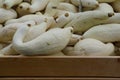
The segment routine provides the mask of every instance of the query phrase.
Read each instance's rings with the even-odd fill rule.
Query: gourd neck
[[[15,34],[13,38],[13,44],[15,44],[17,46],[22,46],[24,44],[23,41],[29,29],[29,27],[27,25],[23,25],[19,28],[18,29]]]

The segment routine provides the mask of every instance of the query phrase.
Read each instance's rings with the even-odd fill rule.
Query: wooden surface
[[[0,78],[0,80],[120,80],[120,78]]]
[[[7,77],[12,77],[10,76],[16,77],[14,76],[21,77],[26,77],[30,76],[37,77],[41,76],[42,77],[50,77],[48,76],[55,77],[107,77],[105,78],[111,77],[116,78],[120,77],[120,57],[46,57],[42,56],[44,57],[1,57],[0,60],[0,76]]]

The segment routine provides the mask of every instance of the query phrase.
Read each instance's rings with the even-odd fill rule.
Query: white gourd
[[[57,25],[55,26],[59,27],[63,27],[67,24],[74,18],[74,14],[72,13],[66,13],[62,15],[57,18],[56,21]]]
[[[100,11],[101,9],[102,12],[113,13],[114,15],[114,11],[111,5],[107,3],[100,3],[98,8],[94,9]]]
[[[30,13],[35,13],[35,12],[44,10],[47,5],[49,1],[50,0],[31,0],[31,6],[28,7],[30,8],[28,8]]]
[[[97,0],[81,0],[81,3],[83,7],[96,8],[100,5],[99,4]]]
[[[32,26],[26,35],[25,40],[24,38],[24,42],[27,42],[37,37],[43,33],[45,32],[48,27],[46,22],[44,22],[38,25]],[[16,55],[20,53],[18,53],[13,49],[12,44],[9,45],[1,50],[0,53],[0,54],[7,55]],[[21,25],[21,27],[22,27],[22,26]]]
[[[98,25],[105,20],[113,16],[113,13],[110,13],[98,11],[86,11],[88,12],[77,13],[75,17],[73,18],[71,22],[70,22],[64,27],[67,27],[72,26],[74,30],[75,33],[79,33],[84,32],[92,27],[96,25]]]
[[[8,56],[12,55],[13,56],[17,55],[19,57],[30,56],[34,56],[38,55],[43,56],[57,57],[74,56],[118,56],[120,51],[120,19],[120,0],[0,0],[0,57]]]
[[[63,49],[63,53],[67,56],[85,56],[84,51],[81,51],[77,50],[79,51],[75,50],[74,51],[74,47],[68,46],[67,47]]]
[[[25,23],[15,23],[7,25],[0,29],[0,42],[6,42],[11,41],[14,35],[14,34],[18,28],[25,24],[29,24],[31,26],[35,25],[35,22],[33,21],[29,21]],[[3,38],[3,36],[4,36],[4,37]]]
[[[74,46],[78,41],[83,39],[83,36],[75,34],[72,34],[72,36],[68,44],[70,46]]]
[[[13,19],[6,21],[5,25],[6,24],[17,23],[31,21],[35,21],[37,25],[38,24],[39,24],[43,22],[44,22],[47,17],[38,15],[30,14],[28,15],[26,15],[21,17],[17,19]]]
[[[24,0],[4,0],[3,5],[4,8],[9,9],[14,6],[19,4]]]
[[[97,0],[71,0],[71,3],[77,6],[87,7],[92,8],[96,8],[100,5],[99,4]]]
[[[79,41],[74,47],[74,51],[79,51],[79,53],[80,55],[82,51],[82,55],[84,52],[85,56],[108,56],[113,55],[114,51],[114,45],[111,43],[104,44],[104,43],[98,40],[94,39],[86,39]]]
[[[20,30],[19,28],[13,38],[13,47],[17,52],[22,54],[25,55],[35,55],[46,54],[50,54],[61,51],[61,50],[65,48],[69,41],[72,34],[71,32],[72,28],[71,27],[63,29],[57,28],[52,29],[43,34],[36,38],[30,41],[25,43],[23,42],[23,38],[24,38],[29,29],[27,25],[25,27],[21,27]]]
[[[63,10],[75,13],[77,12],[77,7],[76,7],[73,5],[69,3],[65,3],[63,2],[59,4],[58,8],[59,10]]]
[[[120,23],[120,13],[115,13],[113,16],[106,20],[100,23],[104,24],[108,24],[115,23]]]
[[[3,8],[0,8],[0,23],[3,23],[8,20],[13,19],[17,17],[17,14],[15,10],[11,9],[8,10]]]
[[[45,32],[46,32],[46,31],[48,28],[47,23],[45,22],[42,23],[31,27],[26,35],[25,40],[24,38],[24,42],[27,42],[32,40],[33,39],[34,39],[39,36]]]
[[[104,44],[104,43],[98,40],[90,38],[86,39],[84,39],[79,41],[79,42],[76,43],[74,47],[69,47],[71,46],[66,47],[63,51],[64,54],[68,56],[111,56],[116,55],[114,53],[115,49],[114,45],[111,43]]]
[[[60,0],[50,0],[45,10],[45,11],[44,15],[47,16],[53,16],[54,17],[58,10],[57,7],[59,6],[60,2]]]
[[[120,24],[104,24],[106,25],[101,25],[95,26],[84,33],[83,36],[85,38],[92,38],[97,39],[103,42],[111,42],[120,41],[120,35],[119,37],[120,33]]]
[[[64,14],[68,13],[69,14],[73,14],[74,16],[74,13],[72,12],[62,10],[58,10],[54,17],[57,18],[63,15]]]
[[[16,10],[18,12],[19,16],[23,16],[31,13],[29,11],[28,9],[30,5],[30,4],[26,2],[22,2],[24,3],[19,4]]]
[[[43,15],[42,12],[37,12],[34,14],[39,15],[43,16],[41,15]]]
[[[0,50],[0,55],[19,55],[19,53],[18,53],[12,48],[12,44],[9,44],[9,45]]]

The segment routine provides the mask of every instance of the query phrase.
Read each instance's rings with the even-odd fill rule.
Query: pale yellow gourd
[[[43,33],[45,32],[48,27],[46,22],[44,22],[38,25],[32,26],[26,35],[25,40],[24,38],[24,42],[27,42],[37,37]],[[20,53],[18,53],[13,49],[12,44],[9,45],[1,50],[0,53],[0,54],[7,55],[16,55]],[[20,27],[22,27],[21,25]]]
[[[58,10],[57,8],[59,5],[61,1],[62,0],[50,0],[45,10],[45,11],[44,15],[47,16],[53,16],[54,17]]]
[[[62,15],[57,18],[56,21],[57,25],[55,26],[59,27],[63,27],[71,21],[72,21],[73,17],[74,19],[74,14],[72,13],[66,13]]]
[[[112,56],[116,55],[116,50],[119,54],[120,48],[119,43],[120,39],[119,34],[120,36],[120,16],[119,9],[119,0],[11,0],[0,0],[0,57],[17,55],[18,57],[29,56],[39,55],[40,56],[53,56],[57,57],[72,56]],[[6,44],[5,46],[2,44]]]
[[[42,15],[40,16],[44,15],[40,12],[37,12],[34,14],[38,15]]]
[[[72,34],[72,36],[68,44],[70,46],[74,46],[78,41],[83,39],[83,36],[75,34]]]
[[[12,48],[12,44],[9,44],[9,45],[0,50],[0,55],[5,55],[3,56],[9,55],[7,56],[12,55],[19,55],[19,53],[18,53]]]
[[[13,19],[17,17],[17,14],[15,10],[11,9],[8,10],[3,8],[0,8],[0,23],[3,23],[8,20]]]
[[[67,46],[67,47],[63,49],[63,53],[67,56],[85,56],[84,51],[82,51],[78,50],[78,51],[73,49],[75,48],[71,46]]]
[[[22,23],[15,23],[7,25],[0,29],[0,42],[8,42],[12,40],[13,36],[17,29],[25,24],[29,24],[27,25],[31,26],[35,25],[35,22],[33,21],[28,21],[30,22]],[[4,36],[4,37],[3,38],[3,36]]]
[[[95,26],[84,33],[83,36],[85,38],[93,38],[99,40],[103,42],[113,42],[120,41],[120,35],[119,37],[120,33],[120,24],[104,24],[106,25],[101,25]]]
[[[114,11],[111,5],[107,3],[100,3],[98,8],[94,9],[96,10],[109,13],[113,13],[114,15]]]
[[[33,39],[34,39],[39,36],[45,32],[46,32],[46,31],[48,28],[47,23],[45,22],[42,23],[31,27],[25,37],[24,42],[27,42],[32,40]]]
[[[30,13],[34,13],[38,11],[41,11],[45,9],[49,1],[50,0],[31,0],[31,7],[30,5],[28,9]]]
[[[120,13],[115,13],[112,17],[100,23],[103,24],[107,24],[116,23],[120,23]]]
[[[62,10],[58,10],[54,17],[55,17],[55,19],[63,15],[64,14],[68,13],[69,14],[75,14],[72,12]]]
[[[30,14],[28,15],[26,15],[16,19],[13,19],[6,21],[5,25],[6,24],[17,23],[31,21],[35,21],[36,24],[41,24],[39,23],[44,22],[47,17],[38,15]]]
[[[104,44],[104,43],[98,40],[94,39],[82,39],[84,40],[80,40],[74,47],[75,52],[76,51],[80,51],[79,52],[80,55],[82,51],[82,55],[84,52],[85,56],[109,56],[114,54],[114,45],[111,43]]]
[[[57,24],[54,18],[55,17],[48,17],[46,18],[45,19],[46,24],[47,22],[48,29],[49,29],[53,28],[57,26]]]
[[[17,52],[22,54],[25,55],[37,55],[44,54],[48,55],[46,54],[51,54],[56,52],[60,52],[61,50],[65,48],[65,47],[68,43],[72,34],[71,32],[72,28],[71,27],[63,29],[57,28],[52,29],[43,34],[36,38],[28,42],[24,43],[23,40],[25,36],[29,29],[27,25],[25,27],[21,27],[20,30],[19,28],[13,38],[13,47]]]
[[[116,55],[114,53],[115,49],[114,45],[111,43],[104,44],[104,43],[98,40],[90,38],[81,40],[79,42],[78,41],[74,47],[69,47],[71,46],[66,47],[63,51],[64,54],[70,56],[109,56]]]
[[[97,0],[71,0],[72,3],[77,6],[87,7],[91,8],[95,8],[99,6],[99,4]]]
[[[96,25],[98,25],[105,20],[106,20],[113,16],[114,14],[113,13],[109,13],[100,11],[86,11],[88,12],[77,13],[74,18],[73,18],[71,22],[70,22],[64,27],[67,27],[72,26],[74,30],[75,33],[79,33],[87,31],[87,30]]]
[[[58,9],[61,10],[69,11],[75,13],[77,12],[77,7],[76,7],[73,5],[69,3],[68,3],[63,2],[59,4]]]
[[[97,0],[81,0],[81,3],[83,7],[85,7],[96,8],[100,5],[99,4]]]
[[[26,2],[22,2],[24,3],[19,4],[16,10],[18,12],[19,16],[23,16],[31,13],[29,11],[28,9],[30,5],[30,4]]]
[[[14,6],[19,4],[24,0],[4,0],[3,5],[4,8],[9,9]]]

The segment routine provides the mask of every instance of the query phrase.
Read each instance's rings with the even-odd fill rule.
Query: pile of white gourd
[[[120,53],[120,4],[120,0],[0,0],[0,56],[22,55],[23,56],[37,56],[35,55],[42,56],[95,56],[110,56],[119,55]]]

